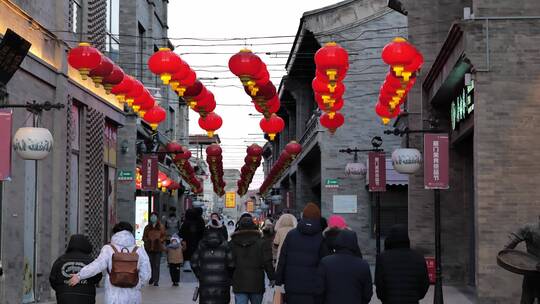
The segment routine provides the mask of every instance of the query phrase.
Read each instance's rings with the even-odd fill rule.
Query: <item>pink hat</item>
[[[331,215],[328,221],[328,226],[332,228],[336,228],[343,229],[347,227],[347,224],[345,220],[342,216],[336,215]]]

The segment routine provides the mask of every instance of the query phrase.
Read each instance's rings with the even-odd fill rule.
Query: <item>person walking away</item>
[[[524,241],[526,244],[526,249],[528,253],[535,256],[540,260],[540,215],[537,223],[531,223],[522,227],[516,232],[511,234],[509,243],[504,247],[507,249],[513,249],[520,243]],[[522,286],[522,291],[521,304],[533,304],[536,298],[540,304],[540,274],[534,274],[524,275]]]
[[[235,269],[233,275],[233,291],[235,295],[235,304],[262,304],[265,287],[265,280],[264,276],[265,272],[269,280],[273,281],[274,273],[271,248],[263,238],[252,218],[246,217],[241,220],[238,230],[231,237],[230,244],[234,260]]]
[[[203,238],[199,243],[198,248],[193,254],[191,261],[191,266],[193,271],[199,282],[199,303],[204,304],[228,304],[230,301],[230,291],[231,279],[234,268],[234,262],[231,249],[220,233],[213,232],[207,230]]]
[[[169,216],[165,222],[166,235],[167,239],[167,245],[168,245],[173,235],[178,235],[180,232],[180,220],[176,215],[176,208],[172,207],[171,206]]]
[[[178,235],[174,234],[171,238],[170,243],[167,247],[167,257],[170,275],[173,286],[179,286],[180,278],[180,270],[183,263],[183,249],[181,244],[181,240]]]
[[[385,240],[384,248],[384,252],[378,256],[376,260],[375,281],[377,296],[383,304],[391,304],[395,303],[404,304],[416,304],[425,297],[429,287],[429,278],[425,258],[418,252],[410,248],[410,241],[408,235],[407,227],[403,225],[395,225],[391,227],[389,234]]]
[[[297,224],[297,220],[295,216],[291,214],[283,213],[276,222],[276,223],[274,228],[276,232],[273,241],[273,249],[274,255],[273,259],[275,260],[275,268],[278,265],[281,248],[286,236],[290,230],[296,228]],[[285,293],[285,289],[283,285],[281,286],[275,286],[274,295],[274,303],[281,303]]]
[[[103,246],[99,255],[96,259],[89,264],[83,267],[78,273],[73,275],[69,281],[69,286],[74,286],[106,270],[104,284],[105,289],[104,300],[104,304],[141,304],[141,289],[151,276],[151,272],[149,259],[144,249],[136,246],[133,227],[128,222],[120,222],[113,227],[113,235],[111,239],[111,243]],[[130,261],[119,264],[118,259],[114,258],[120,254],[124,257],[129,257],[122,259]],[[117,279],[121,276],[130,280],[123,281]],[[124,271],[129,270],[129,272],[122,273],[118,273],[119,268]],[[69,302],[77,304],[79,302]]]
[[[160,270],[161,256],[164,249],[165,235],[165,231],[163,225],[159,222],[158,218],[158,214],[156,212],[152,212],[150,218],[150,222],[145,228],[143,234],[143,240],[145,249],[148,254],[150,261],[152,273],[151,278],[149,284],[153,284],[155,286],[159,286]]]
[[[274,250],[273,246],[273,242],[275,235],[274,225],[271,219],[267,218],[264,222],[262,229],[263,237],[265,244],[269,249],[272,254],[272,263],[276,262],[275,261],[274,257],[277,253],[277,250]]]
[[[79,234],[71,235],[65,254],[59,257],[53,264],[49,278],[50,285],[56,291],[57,304],[69,304],[73,303],[84,304],[95,304],[96,286],[102,278],[101,272],[89,278],[77,286],[71,286],[68,284],[72,274],[76,274],[85,266],[91,263],[93,259],[91,258],[92,246],[86,236]]]
[[[343,230],[337,235],[334,245],[335,253],[325,257],[320,261],[319,272],[320,283],[324,292],[324,304],[366,304],[370,302],[373,294],[373,290],[371,272],[368,263],[356,254],[358,246],[357,236],[355,232],[348,230]]]
[[[330,253],[335,253],[335,241],[340,232],[346,230],[352,230],[348,226],[345,220],[342,216],[336,215],[331,215],[328,221],[328,227],[323,230],[323,236],[325,240],[327,246]],[[354,251],[355,255],[356,255],[362,258],[362,254],[359,245]]]
[[[304,209],[302,214],[302,218],[295,229],[292,229],[286,236],[281,249],[276,274],[276,285],[280,286],[284,284],[286,304],[311,304],[320,302],[321,294],[320,286],[318,276],[318,268],[320,260],[329,253],[323,241],[321,229],[321,213],[319,207],[313,203],[308,203]]]
[[[226,242],[229,238],[227,228],[224,226],[220,216],[218,213],[212,213],[207,227],[206,229],[215,230],[222,235],[223,238]]]
[[[198,247],[199,242],[203,238],[205,229],[204,222],[199,221],[199,216],[197,211],[193,208],[186,211],[185,220],[182,224],[180,230],[180,236],[184,243],[186,248],[184,252],[184,271],[191,271],[190,263],[191,257]]]

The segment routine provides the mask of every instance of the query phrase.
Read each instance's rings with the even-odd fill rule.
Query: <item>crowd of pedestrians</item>
[[[177,217],[176,210],[171,209],[168,218],[164,217],[161,222],[157,213],[152,213],[143,234],[144,248],[136,246],[132,225],[122,222],[115,225],[110,243],[104,246],[95,261],[91,257],[92,247],[84,235],[72,235],[65,254],[54,263],[50,276],[50,282],[57,294],[57,303],[95,303],[96,286],[104,276],[105,304],[141,303],[141,288],[147,284],[159,285],[161,254],[166,253],[171,280],[174,286],[179,286],[182,267],[184,272],[192,271],[199,281],[193,297],[203,304],[229,304],[234,297],[234,304],[261,304],[267,287],[273,288],[273,304],[304,304],[356,304],[369,303],[373,296],[373,284],[376,288],[376,296],[385,304],[401,303],[406,304],[416,304],[426,295],[429,285],[426,263],[422,255],[411,249],[406,226],[393,226],[385,241],[385,251],[376,258],[375,276],[373,280],[369,264],[363,258],[356,234],[341,216],[333,215],[327,220],[321,216],[320,208],[315,203],[307,203],[299,220],[292,214],[285,213],[274,220],[267,219],[260,226],[249,213],[242,214],[236,223],[235,232],[229,232],[219,213],[212,213],[205,224],[201,207],[187,210],[182,221]]]

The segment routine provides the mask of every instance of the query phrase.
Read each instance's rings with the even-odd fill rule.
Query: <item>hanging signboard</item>
[[[11,145],[12,119],[12,115],[11,111],[0,111],[0,181],[5,181],[11,179]]]
[[[449,139],[447,134],[424,134],[424,183],[425,189],[449,189]]]
[[[254,202],[252,201],[247,201],[246,204],[246,211],[249,212],[249,213],[254,212]]]
[[[369,180],[369,192],[386,192],[386,163],[385,152],[370,152],[368,156],[368,166],[369,174],[368,172]]]
[[[226,192],[225,207],[226,208],[235,208],[236,206],[236,193],[234,192]]]
[[[151,191],[156,189],[158,182],[158,156],[154,154],[150,154],[142,156],[142,163],[141,167],[142,173],[142,190],[147,191]]]

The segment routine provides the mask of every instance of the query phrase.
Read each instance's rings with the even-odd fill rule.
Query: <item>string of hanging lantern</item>
[[[316,66],[316,76],[312,82],[312,86],[314,93],[315,100],[320,109],[325,113],[320,118],[321,125],[329,130],[332,135],[336,130],[344,124],[345,120],[343,115],[339,111],[343,108],[344,104],[343,96],[345,91],[345,86],[343,82],[349,68],[349,56],[346,50],[334,42],[329,42],[317,51],[314,58]]]
[[[222,159],[223,161],[222,151],[221,147],[217,144],[211,144],[206,149],[206,153],[207,157],[206,160],[210,170],[211,176],[211,180],[213,184],[213,189],[216,194],[221,197],[225,194],[225,189],[226,184],[223,179],[224,172],[223,168],[223,164]]]
[[[264,116],[259,123],[261,130],[266,134],[271,141],[274,140],[275,136],[283,130],[285,125],[283,119],[276,114],[279,110],[281,105],[276,88],[270,80],[270,76],[266,64],[255,54],[250,50],[244,48],[230,58],[228,64],[230,71],[240,79],[246,93],[251,98],[256,110]]]
[[[68,64],[72,67],[78,70],[83,80],[91,78],[97,87],[103,86],[106,94],[114,94],[120,103],[126,104],[155,130],[157,129],[158,125],[166,119],[166,111],[155,103],[155,99],[144,86],[141,82],[128,75],[117,65],[110,59],[102,54],[98,49],[93,47],[89,43],[83,42],[76,47],[70,50],[68,54]]]
[[[178,169],[183,180],[190,185],[192,192],[196,194],[199,194],[203,192],[203,186],[200,180],[196,177],[195,172],[189,161],[192,155],[191,151],[187,148],[179,144],[174,142],[175,143],[169,143],[167,147],[167,151],[171,152],[175,163]]]
[[[178,55],[168,48],[161,48],[151,56],[148,61],[149,70],[156,75],[159,75],[164,85],[169,85],[178,95],[186,100],[191,109],[200,115],[198,122],[200,127],[207,132],[208,137],[213,137],[214,133],[221,127],[223,122],[221,117],[214,112],[216,105],[214,94],[203,85],[197,78],[196,72]]]
[[[375,111],[385,125],[389,123],[391,119],[396,118],[401,112],[401,106],[406,100],[408,93],[414,85],[416,80],[416,75],[421,68],[424,62],[422,54],[411,44],[405,39],[401,37],[395,38],[383,48],[381,56],[383,61],[390,66],[384,82],[380,88],[378,101],[375,107]]]
[[[283,174],[290,166],[293,161],[302,150],[302,146],[298,143],[294,141],[287,144],[280,154],[280,155],[277,161],[273,166],[271,170],[262,184],[259,190],[260,195],[265,195],[268,191],[279,179]]]
[[[252,181],[254,175],[258,167],[260,166],[262,158],[263,148],[256,144],[252,144],[251,146],[247,147],[246,151],[247,155],[244,160],[244,164],[241,169],[241,173],[240,178],[237,183],[238,188],[237,192],[240,196],[244,196],[247,192]]]

